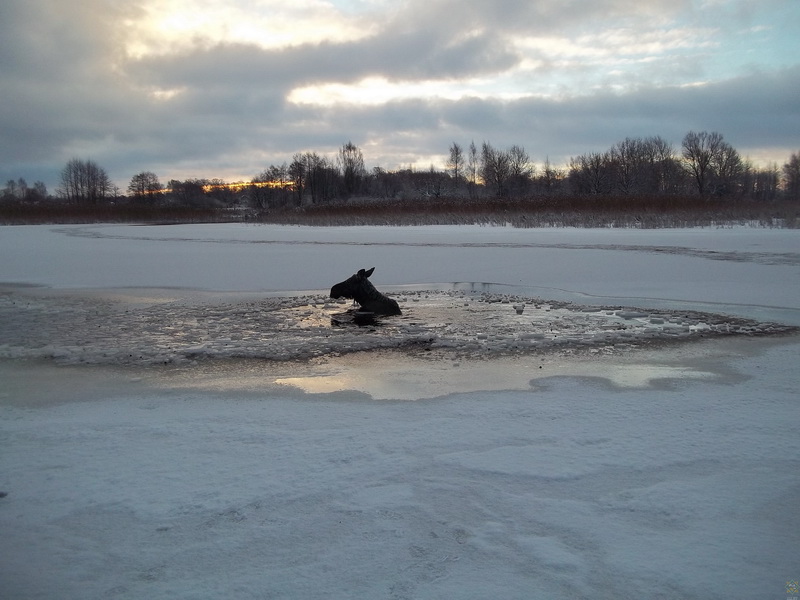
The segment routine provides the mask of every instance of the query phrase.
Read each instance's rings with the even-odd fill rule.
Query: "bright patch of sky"
[[[322,0],[295,0],[288,2],[245,0],[234,2],[215,0],[164,0],[145,4],[146,17],[133,25],[134,35],[128,40],[128,51],[135,57],[174,52],[194,46],[227,43],[253,44],[266,49],[273,49],[296,45],[329,41],[339,42],[356,40],[373,34],[376,28],[354,16],[363,10],[364,2],[329,2]]]
[[[619,92],[644,85],[689,85],[727,78],[764,65],[787,64],[798,47],[793,34],[786,31],[785,22],[798,19],[796,7],[767,2],[761,10],[740,2],[719,0],[695,3],[693,9],[650,12],[638,8],[625,18],[613,15],[586,23],[577,18],[567,20],[562,27],[548,31],[509,31],[504,42],[518,55],[514,66],[488,74],[410,80],[387,73],[372,73],[360,78],[319,80],[295,88],[287,94],[287,101],[305,104],[331,105],[336,103],[373,105],[412,98],[492,98],[503,100],[540,96],[579,95],[605,89]],[[144,4],[144,18],[132,24],[127,46],[130,56],[167,55],[222,44],[250,44],[268,50],[324,43],[349,43],[381,36],[388,22],[412,3],[390,4],[382,0],[296,0],[290,3],[267,0],[165,0]],[[174,97],[172,89],[156,91],[159,100]]]
[[[451,82],[438,80],[409,82],[393,82],[383,77],[369,77],[352,84],[331,83],[294,89],[287,97],[288,102],[311,105],[332,105],[340,103],[351,104],[378,105],[397,100],[406,100],[416,98],[434,97],[449,100],[459,100],[465,98],[491,98],[507,100],[521,98],[529,93],[509,91],[515,86],[508,85],[498,89],[495,79],[490,81],[475,79],[467,81]]]

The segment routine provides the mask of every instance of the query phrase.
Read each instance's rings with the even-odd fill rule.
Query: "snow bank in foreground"
[[[89,296],[7,287],[0,301],[0,358],[52,358],[63,364],[179,364],[198,359],[254,358],[272,360],[293,360],[377,349],[442,350],[462,358],[485,358],[507,354],[589,351],[607,353],[655,342],[682,341],[721,335],[762,335],[792,332],[794,327],[706,313],[588,307],[553,301],[496,294],[455,291],[406,292],[398,294],[404,315],[384,318],[369,326],[354,325],[350,302],[336,302],[323,296],[306,296],[198,302],[185,294],[183,299],[170,298],[168,291],[148,290],[148,296],[161,295],[157,300],[111,292]]]
[[[748,360],[730,358],[756,349],[731,346],[731,340],[704,348],[703,362],[718,361],[727,379],[621,391],[596,380],[561,378],[541,381],[535,390],[458,394],[422,402],[372,402],[351,392],[317,396],[271,390],[235,393],[224,382],[214,391],[148,386],[106,368],[44,366],[27,362],[1,372],[9,395],[1,409],[0,487],[10,495],[0,500],[0,597],[17,599],[56,598],[61,600],[271,598],[390,600],[433,598],[483,599],[728,600],[784,598],[786,580],[797,578],[800,441],[792,432],[796,414],[797,344],[768,347],[749,338],[760,349]],[[51,394],[55,405],[14,407],[18,388],[33,399]]]

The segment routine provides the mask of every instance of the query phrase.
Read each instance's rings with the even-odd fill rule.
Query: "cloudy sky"
[[[564,164],[580,153],[604,150],[625,137],[660,135],[678,147],[686,131],[715,130],[755,164],[784,163],[800,144],[800,0],[4,0],[0,6],[0,186],[9,178],[44,181],[53,192],[61,169],[70,158],[93,159],[125,190],[133,174],[149,169],[162,179],[198,177],[248,180],[272,163],[290,162],[294,153],[307,150],[331,157],[349,139],[362,149],[367,167],[443,166],[450,144],[488,141],[499,148],[522,144],[536,163]]]

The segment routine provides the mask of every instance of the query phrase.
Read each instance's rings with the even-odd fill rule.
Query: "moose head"
[[[376,269],[373,267],[368,270],[362,269],[344,281],[333,286],[330,293],[331,298],[352,298],[361,306],[362,310],[380,315],[398,315],[402,314],[397,302],[378,291],[368,279]]]

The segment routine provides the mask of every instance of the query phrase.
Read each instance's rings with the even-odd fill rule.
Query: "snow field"
[[[798,579],[797,550],[800,546],[800,442],[795,434],[798,340],[786,327],[800,325],[797,232],[747,229],[662,231],[516,230],[505,228],[284,228],[221,225],[166,227],[91,226],[0,228],[0,492],[0,596],[19,599],[430,598],[740,599],[786,597],[785,581]],[[332,303],[320,289],[376,264],[376,286],[401,300],[404,317],[363,329],[346,323],[347,304]]]
[[[460,394],[421,403],[379,402],[343,393],[318,396],[164,390],[118,380],[118,390],[100,401],[72,402],[34,411],[24,407],[3,409],[3,477],[14,485],[3,502],[2,582],[19,597],[120,598],[303,597],[407,598],[468,597],[637,598],[657,588],[665,598],[765,597],[782,586],[782,574],[794,568],[798,441],[786,432],[786,418],[795,408],[794,394],[783,387],[797,349],[791,344],[769,348],[753,363],[736,365],[744,382],[679,384],[669,389],[611,389],[597,380],[558,378],[541,382],[538,391]]]

